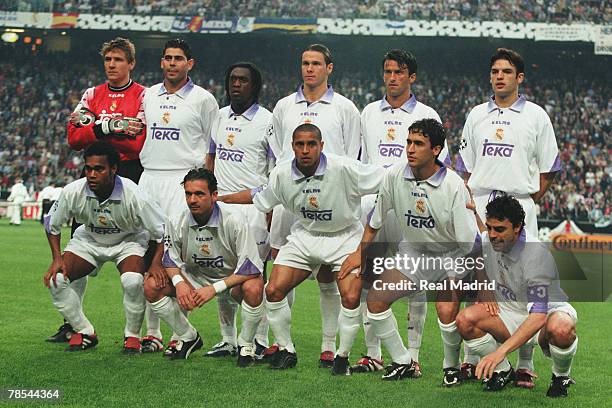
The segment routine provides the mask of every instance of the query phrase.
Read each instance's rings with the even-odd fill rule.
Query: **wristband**
[[[227,289],[227,285],[223,280],[215,282],[212,286],[216,290],[214,291],[218,294],[226,290]]]
[[[183,277],[179,274],[172,276],[172,283],[175,288],[179,283],[184,282],[184,281]]]

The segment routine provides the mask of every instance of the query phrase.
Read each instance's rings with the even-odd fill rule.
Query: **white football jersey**
[[[381,229],[389,211],[393,208],[397,223],[400,227],[403,238],[411,247],[426,253],[445,254],[452,256],[463,256],[471,252],[480,239],[479,232],[474,214],[465,207],[469,200],[469,194],[461,177],[438,161],[440,169],[427,180],[416,180],[409,166],[402,163],[395,164],[385,173],[376,202],[368,223],[372,228]]]
[[[378,166],[364,164],[356,160],[330,154],[321,154],[320,163],[314,175],[310,177],[304,176],[298,169],[294,160],[281,162],[272,170],[267,187],[253,190],[253,203],[259,211],[270,212],[276,205],[281,204],[298,218],[298,222],[302,224],[307,231],[318,233],[335,233],[359,222],[361,210],[360,205],[362,195],[377,193],[383,175]]]
[[[210,281],[221,280],[235,273],[244,275],[259,274],[263,272],[263,264],[259,256],[258,249],[249,229],[249,224],[240,211],[235,211],[222,203],[216,203],[211,216],[206,225],[199,225],[188,209],[171,218],[168,225],[163,262],[164,267],[171,267],[180,268],[182,272],[186,273],[198,283],[204,286]]]
[[[209,149],[211,129],[216,121],[219,113],[219,108],[214,96],[202,88],[196,85],[189,79],[186,85],[173,94],[169,94],[162,83],[154,85],[146,91],[143,105],[147,124],[147,136],[140,155],[141,162],[145,170],[185,170],[196,167],[202,167]]]
[[[495,281],[497,302],[501,303],[518,313],[526,316],[530,313],[547,313],[549,302],[567,302],[567,297],[560,287],[558,273],[555,261],[548,248],[535,237],[530,235],[523,229],[518,240],[508,253],[494,251],[486,231],[482,236],[482,246],[487,276],[491,281]]]
[[[460,156],[457,165],[457,170],[471,173],[468,183],[474,194],[488,193],[494,189],[511,194],[522,195],[532,194],[540,190],[540,173],[556,172],[561,169],[557,144],[551,121],[544,109],[521,96],[510,108],[499,108],[492,97],[487,103],[476,106],[469,114],[464,127],[459,152]]]
[[[320,128],[326,152],[355,159],[358,157],[360,146],[360,118],[358,110],[352,101],[337,93],[329,86],[327,91],[318,101],[310,103],[305,100],[301,85],[298,91],[278,101],[273,111],[274,140],[273,151],[278,161],[290,160],[294,157],[291,145],[293,132],[300,124],[311,123]]]
[[[266,108],[254,103],[250,108],[240,115],[235,114],[229,106],[222,108],[212,133],[210,153],[215,155],[215,173],[218,183],[219,194],[226,194],[256,187],[266,183],[270,170],[274,167],[275,161],[274,155],[270,146],[270,140],[272,136],[272,115]]]
[[[410,99],[399,108],[392,108],[385,98],[368,104],[364,109],[361,115],[362,145],[361,161],[370,164],[375,164],[387,168],[398,162],[405,163],[407,160],[405,150],[409,127],[415,122],[422,119],[434,119],[442,124],[441,119],[434,109],[417,101],[415,96],[411,95]],[[438,157],[446,166],[450,166],[451,162],[446,141]]]
[[[129,179],[116,176],[114,188],[109,198],[101,203],[87,184],[86,178],[79,179],[65,186],[59,198],[52,207],[49,213],[44,219],[46,231],[53,235],[59,235],[63,224],[67,223],[73,218],[82,225],[78,229],[83,231],[87,237],[101,245],[106,246],[116,245],[132,235],[148,233],[149,239],[161,242],[164,232],[165,218],[161,210],[148,195]]]

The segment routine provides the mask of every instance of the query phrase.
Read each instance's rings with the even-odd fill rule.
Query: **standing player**
[[[138,183],[142,172],[139,156],[145,137],[142,101],[144,97],[145,88],[131,79],[131,73],[136,64],[134,43],[127,39],[119,37],[104,43],[100,51],[103,61],[106,83],[87,89],[70,117],[67,127],[68,143],[73,150],[83,150],[96,141],[103,140],[111,144],[119,151],[120,159],[117,172],[121,176]],[[49,337],[46,341],[55,342],[67,342],[73,331],[69,324],[64,323],[55,334]],[[86,288],[87,278],[72,282],[72,286],[82,300]],[[73,222],[72,234],[79,225]]]
[[[382,61],[383,75],[386,91],[383,99],[371,103],[365,107],[361,115],[362,145],[361,161],[365,163],[377,164],[382,168],[388,168],[398,162],[405,162],[404,149],[405,144],[404,140],[412,123],[421,119],[430,118],[441,122],[440,117],[434,109],[417,101],[415,96],[411,91],[411,85],[416,81],[417,71],[417,60],[411,53],[403,50],[395,49],[386,53]],[[419,353],[427,310],[426,293],[422,291],[409,298],[408,337],[409,348],[415,367],[415,376],[420,376]],[[367,319],[367,308],[366,304],[367,288],[362,291],[362,309],[367,353],[353,368],[353,372],[365,372],[382,370],[383,366],[380,342],[374,335]],[[377,235],[376,241],[389,243],[393,246],[401,241],[401,233],[392,216],[387,218],[388,221]],[[374,206],[375,194],[362,198],[362,221],[366,224],[366,216]],[[451,166],[446,141],[438,159],[447,166]]]
[[[355,160],[331,154],[326,155],[321,152],[324,144],[319,128],[311,124],[302,124],[295,129],[293,139],[294,160],[281,163],[271,172],[268,185],[262,190],[245,191],[219,198],[226,203],[253,203],[261,212],[268,212],[280,203],[299,219],[292,227],[287,244],[281,248],[275,261],[272,273],[266,288],[267,316],[280,349],[271,363],[271,368],[282,369],[294,367],[298,360],[291,336],[291,311],[286,297],[289,292],[307,278],[312,273],[316,274],[321,265],[330,265],[335,275],[346,257],[357,244],[363,228],[359,220],[361,195],[377,193],[382,176],[378,167],[365,165]],[[361,280],[357,274],[352,274],[337,283],[342,301],[341,313],[338,320],[340,343],[333,362],[332,375],[350,375],[349,353],[361,322],[361,315],[359,307]]]
[[[85,177],[67,185],[45,220],[45,227],[53,258],[53,262],[44,277],[44,283],[49,289],[54,305],[76,332],[71,337],[67,351],[79,351],[94,347],[98,342],[94,328],[83,312],[81,299],[69,283],[83,277],[110,260],[117,264],[124,293],[123,300],[126,318],[124,351],[128,353],[140,353],[139,334],[145,310],[143,287],[145,267],[144,255],[147,250],[147,241],[152,240],[150,245],[156,248],[156,257],[160,263],[163,250],[162,240],[165,221],[160,209],[130,180],[116,175],[119,159],[118,151],[107,143],[99,141],[92,144],[85,150]],[[60,250],[61,232],[62,225],[73,217],[80,224],[62,254]]]
[[[303,83],[296,92],[278,101],[273,112],[274,138],[274,152],[278,162],[292,159],[292,135],[297,126],[310,123],[316,125],[325,137],[326,151],[336,155],[357,159],[360,147],[360,121],[359,112],[352,101],[335,92],[328,82],[334,67],[331,51],[325,46],[320,44],[312,44],[304,50],[301,57],[301,71]],[[338,318],[340,310],[340,296],[333,275],[326,266],[318,275],[323,332],[322,347],[319,365],[323,367],[330,367],[333,363],[336,345],[336,336],[338,329]],[[276,257],[277,252],[287,241],[291,226],[297,219],[280,205],[274,210],[270,234],[272,256]]]
[[[445,133],[442,124],[433,119],[424,119],[411,124],[406,146],[407,162],[394,164],[385,174],[376,203],[362,239],[355,252],[348,257],[342,266],[339,277],[342,278],[361,265],[362,250],[370,244],[392,209],[395,223],[400,226],[403,239],[399,246],[398,256],[415,260],[432,260],[433,264],[444,258],[442,265],[409,267],[402,265],[379,272],[367,297],[368,319],[376,335],[386,347],[393,360],[383,376],[383,380],[397,380],[416,376],[410,353],[405,347],[398,331],[397,323],[390,307],[393,302],[401,297],[410,296],[423,288],[422,283],[437,283],[455,275],[460,276],[468,272],[465,268],[448,268],[446,259],[459,266],[464,264],[463,259],[472,254],[479,241],[479,234],[473,214],[466,207],[469,201],[468,192],[459,176],[437,159],[444,145]],[[459,301],[450,301],[442,295],[447,295],[450,290],[438,291],[437,313],[444,347],[444,386],[452,386],[461,382],[460,363],[460,349],[461,337],[456,328],[455,320],[459,307]]]
[[[571,363],[577,350],[576,324],[577,314],[574,308],[565,301],[566,297],[559,286],[555,262],[548,249],[524,227],[525,214],[518,200],[508,196],[499,196],[486,205],[486,226],[480,224],[483,235],[483,248],[488,276],[496,282],[496,295],[500,309],[499,315],[493,317],[479,304],[464,308],[456,318],[459,331],[470,347],[481,359],[476,369],[476,377],[485,379],[485,391],[499,391],[513,379],[514,372],[506,356],[532,339],[537,339],[545,355],[552,358],[552,380],[546,395],[550,397],[566,397],[569,386],[576,383],[570,378]]]
[[[15,183],[11,188],[11,192],[7,200],[12,203],[12,210],[10,220],[10,225],[21,225],[21,221],[22,205],[29,197],[27,189],[23,183],[23,179],[20,177],[16,177]]]
[[[270,139],[272,132],[272,114],[258,103],[263,82],[261,72],[252,62],[239,62],[230,66],[226,72],[225,81],[226,98],[231,104],[220,110],[220,114],[211,136],[211,147],[208,159],[207,168],[213,169],[219,184],[219,193],[223,195],[257,187],[266,183],[270,170],[274,167],[275,159],[270,146]],[[217,296],[221,329],[223,340],[215,345],[205,356],[217,357],[234,354],[236,349],[237,333],[235,320],[238,304],[226,293]],[[253,205],[239,205],[235,208],[243,213],[257,244],[261,260],[265,263],[270,253],[269,236],[266,215],[260,212]],[[267,325],[264,324],[256,337],[256,344],[259,356],[268,345]]]
[[[210,143],[210,132],[218,116],[218,105],[213,95],[193,83],[188,75],[195,63],[190,46],[184,40],[174,39],[166,42],[162,53],[161,64],[164,80],[148,89],[143,103],[145,115],[148,124],[146,140],[140,154],[140,159],[144,168],[140,184],[157,202],[167,217],[185,208],[184,191],[180,184],[184,176],[190,169],[204,166]],[[152,352],[163,349],[159,319],[147,310],[147,335],[142,339],[143,352]],[[162,265],[152,265],[160,269]]]
[[[254,239],[250,232],[249,223],[239,208],[217,203],[217,181],[211,171],[201,168],[191,170],[185,177],[183,182],[187,204],[189,208],[171,219],[168,228],[169,237],[164,257],[164,266],[172,284],[159,289],[152,277],[148,278],[145,284],[145,293],[153,311],[171,326],[178,338],[177,344],[173,349],[171,357],[175,359],[187,359],[190,353],[202,346],[202,340],[180,309],[189,310],[201,305],[224,292],[242,304],[242,328],[238,341],[239,351],[238,366],[245,367],[253,364],[255,360],[255,347],[253,343],[256,329],[264,313],[263,294],[263,265]]]
[[[481,211],[480,216],[484,220],[484,209],[489,201],[499,195],[508,194],[517,198],[526,212],[525,227],[530,234],[537,235],[537,203],[551,185],[556,174],[560,169],[559,153],[552,124],[545,110],[533,103],[526,100],[525,96],[519,94],[519,85],[525,80],[524,62],[521,56],[513,50],[500,48],[492,56],[490,62],[490,80],[493,90],[493,95],[488,102],[476,106],[468,115],[463,131],[457,166],[457,170],[464,172],[478,209]],[[526,388],[534,388],[533,343],[528,343],[520,349],[517,374],[517,385]],[[473,366],[478,361],[474,358],[466,361]]]

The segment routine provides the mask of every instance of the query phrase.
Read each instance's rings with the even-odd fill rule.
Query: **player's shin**
[[[188,320],[186,316],[182,312],[176,300],[167,296],[165,296],[157,301],[150,304],[152,311],[167,324],[171,327],[180,340],[185,341],[191,341],[195,339],[197,335],[197,333],[195,329]]]
[[[361,311],[359,307],[352,309],[348,309],[341,305],[340,317],[339,315],[338,324],[340,332],[340,342],[337,354],[342,357],[348,357],[353,344],[361,325]]]
[[[444,357],[443,368],[451,368],[449,367],[459,368],[460,362],[461,336],[454,321],[448,324],[444,324],[438,318],[438,322],[442,338],[444,353]]]
[[[287,298],[283,298],[280,302],[271,302],[266,300],[266,312],[269,323],[278,344],[281,349],[287,349],[290,353],[295,353],[295,349],[291,339],[291,310],[288,305]]]
[[[249,305],[243,300],[241,306],[241,317],[242,325],[239,337],[238,338],[238,345],[241,346],[251,345],[255,336],[259,324],[264,314],[265,310],[264,302],[263,301],[257,306],[253,307]]]
[[[552,371],[555,376],[563,376],[568,377],[570,373],[572,361],[577,350],[578,338],[576,338],[572,344],[568,348],[564,349],[558,347],[552,344],[549,345],[550,353],[552,360]]]
[[[409,298],[408,334],[408,349],[414,361],[419,361],[419,353],[422,341],[423,332],[427,313],[427,300],[426,293],[422,291]]]
[[[526,343],[519,348],[518,358],[517,369],[526,369],[530,371],[534,371],[533,355],[534,345],[530,343]]]
[[[360,307],[362,315],[364,332],[365,336],[365,343],[367,350],[366,355],[374,359],[378,360],[382,360],[382,355],[380,341],[376,335],[370,321],[368,317],[367,303],[366,299],[367,299],[368,289],[362,289],[360,301],[361,301]]]
[[[73,329],[77,332],[89,335],[94,335],[94,328],[84,314],[82,309],[82,305],[79,297],[71,286],[69,281],[65,280],[63,274],[57,274],[56,279],[56,286],[51,282],[50,292],[52,299],[54,305],[66,320],[66,321],[72,325]]]
[[[88,280],[88,276],[86,276],[79,279],[75,280],[70,283],[70,285],[79,298],[81,303],[82,304]]]
[[[330,351],[335,353],[336,349],[336,337],[339,325],[339,319],[341,308],[341,303],[340,294],[336,282],[331,282],[327,283],[319,282],[320,292],[320,308],[322,320],[322,340],[321,351]]]
[[[144,278],[142,274],[135,272],[124,272],[120,278],[124,293],[123,299],[126,321],[124,337],[133,337],[140,338],[140,331],[144,317],[146,301],[144,294]]]
[[[391,356],[394,363],[401,364],[411,364],[411,359],[410,354],[404,345],[398,330],[397,321],[390,308],[381,313],[373,313],[368,310],[368,317],[376,335],[381,341]]]
[[[160,320],[152,310],[148,303],[145,308],[145,313],[147,329],[147,336],[153,336],[161,340],[162,336],[160,324]]]
[[[475,354],[482,358],[487,355],[496,351],[499,346],[497,342],[491,334],[487,333],[485,336],[478,338],[470,340],[466,340],[466,344],[470,347]],[[505,359],[495,367],[495,372],[500,372],[509,370],[511,366],[507,358],[503,358]]]
[[[224,293],[217,296],[217,300],[221,335],[223,337],[222,341],[235,347],[237,343],[237,338],[236,317],[239,305],[231,299],[229,295]]]

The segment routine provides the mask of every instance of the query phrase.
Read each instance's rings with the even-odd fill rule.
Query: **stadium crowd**
[[[82,161],[80,153],[69,150],[66,140],[66,124],[70,113],[86,88],[102,81],[102,73],[95,61],[90,64],[72,65],[70,70],[65,70],[66,56],[59,54],[40,54],[34,58],[31,54],[11,52],[11,58],[3,58],[0,67],[0,191],[6,195],[16,177],[22,176],[31,192],[39,191],[51,181],[65,183],[79,177]],[[545,219],[572,219],[603,224],[612,221],[612,163],[609,159],[612,149],[610,134],[610,115],[612,106],[610,83],[593,78],[573,79],[530,75],[522,89],[527,98],[546,108],[553,123],[561,152],[562,170],[541,203],[539,217]],[[486,100],[490,92],[489,84],[481,78],[467,76],[460,73],[455,75],[443,74],[423,73],[412,88],[419,100],[435,108],[440,114],[448,132],[449,144],[455,156],[466,115],[472,107]],[[359,109],[382,96],[384,89],[380,72],[362,70],[353,72],[338,70],[331,76],[334,88],[353,101]],[[296,70],[257,60],[266,78],[261,103],[270,109],[282,97],[294,91],[299,82]],[[225,106],[223,84],[223,66],[216,69],[193,70],[193,80],[213,93],[221,106]],[[160,81],[155,55],[149,55],[150,61],[139,59],[135,80],[147,86]]]
[[[609,23],[612,12],[612,5],[611,1],[593,0],[507,0],[503,1],[489,0],[358,0],[315,0],[307,2],[296,0],[207,0],[203,1],[185,0],[39,0],[28,1],[0,0],[0,9],[8,11],[42,11],[117,14],[164,15],[200,15],[209,18],[225,18],[257,15],[263,17],[288,18],[314,18],[318,17],[339,18],[371,18],[445,20],[498,21],[550,22],[559,23],[584,22]]]

